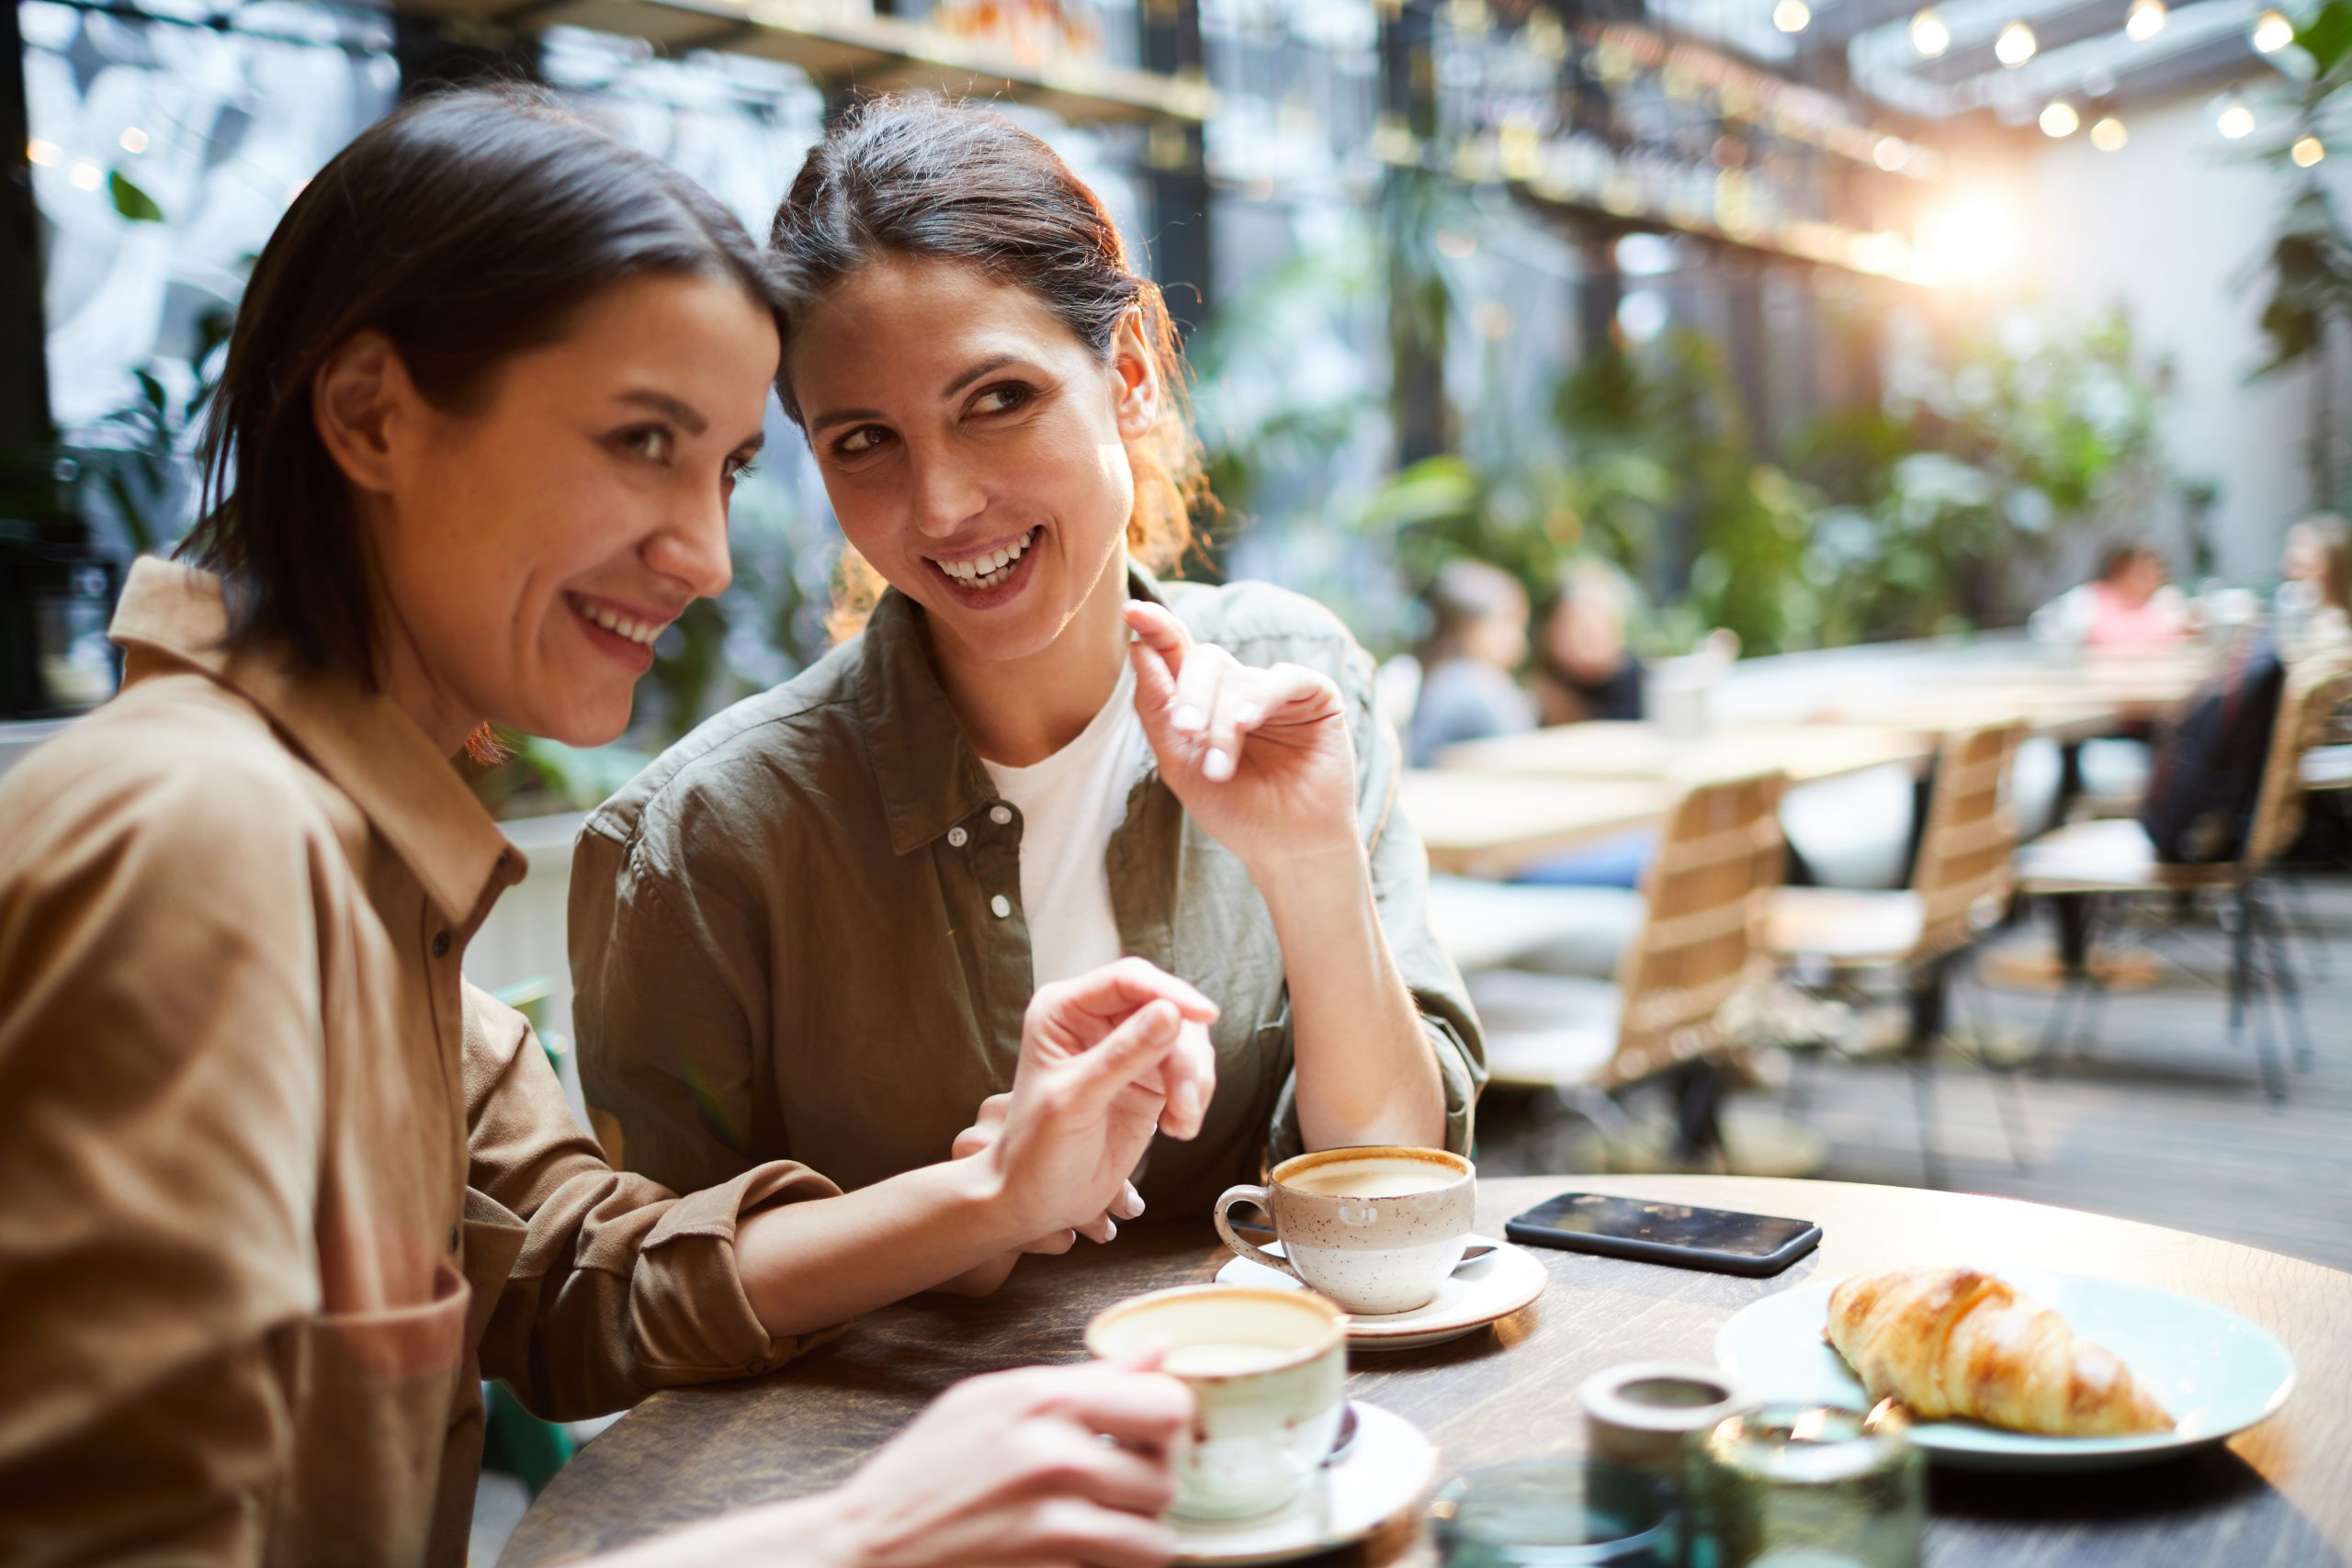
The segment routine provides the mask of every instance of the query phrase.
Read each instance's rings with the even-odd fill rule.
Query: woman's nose
[[[650,568],[678,581],[696,597],[716,597],[731,582],[731,560],[728,540],[728,515],[724,499],[715,497],[685,506],[681,515],[648,540],[644,558]]]
[[[914,526],[927,536],[943,538],[952,536],[985,508],[985,491],[966,468],[949,458],[916,459],[912,465]]]

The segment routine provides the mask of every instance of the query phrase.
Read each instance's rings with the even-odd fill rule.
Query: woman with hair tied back
[[[424,99],[365,131],[298,196],[257,262],[205,438],[210,513],[177,563],[139,562],[113,627],[129,656],[124,691],[0,780],[0,1562],[462,1564],[481,1438],[481,1378],[500,1377],[545,1416],[591,1416],[666,1386],[765,1371],[828,1327],[1033,1237],[1088,1223],[1114,1201],[1153,1129],[1190,1133],[1209,1066],[1185,1032],[1216,1011],[1193,989],[1136,962],[1024,995],[1012,1097],[987,1147],[848,1193],[804,1164],[768,1160],[684,1198],[613,1168],[576,1125],[524,1021],[463,983],[465,944],[523,865],[449,763],[488,721],[585,746],[619,734],[660,627],[728,581],[727,500],[755,450],[779,354],[782,298],[768,261],[724,209],[688,180],[528,95],[492,91]],[[1169,1450],[1191,1412],[1181,1383],[1130,1367],[1006,1372],[952,1390],[838,1491],[748,1512],[630,1551],[630,1562],[1156,1564],[1168,1557]]]
[[[922,100],[877,99],[853,112],[809,155],[775,217],[771,245],[787,290],[781,401],[805,433],[851,550],[836,621],[849,638],[807,672],[705,723],[590,819],[575,854],[571,909],[575,1010],[590,1103],[616,1116],[624,1162],[665,1182],[721,1182],[763,1159],[797,1158],[852,1189],[999,1136],[1023,1000],[1033,985],[1131,954],[1185,976],[1215,1000],[1218,1090],[1193,1143],[1156,1145],[1134,1190],[1082,1231],[1101,1241],[1142,1207],[1198,1219],[1222,1188],[1298,1149],[1389,1143],[1466,1148],[1482,1059],[1473,1013],[1425,919],[1426,856],[1396,807],[1397,740],[1374,713],[1372,663],[1334,615],[1265,584],[1161,581],[1185,554],[1200,480],[1169,318],[1099,200],[1043,142],[991,112]],[[983,1290],[1012,1266],[1010,1254],[958,1282]],[[1023,1248],[1069,1246],[1059,1231]]]

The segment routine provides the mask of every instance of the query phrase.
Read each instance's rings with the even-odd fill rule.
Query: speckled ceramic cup
[[[1283,1506],[1295,1497],[1329,1453],[1341,1418],[1346,1371],[1345,1316],[1334,1304],[1308,1292],[1205,1284],[1165,1290],[1122,1302],[1095,1316],[1086,1331],[1087,1348],[1100,1359],[1120,1359],[1148,1349],[1162,1355],[1162,1370],[1188,1383],[1195,1397],[1194,1417],[1172,1456],[1179,1487],[1172,1513],[1211,1520],[1253,1517]]]
[[[1357,1315],[1385,1315],[1427,1305],[1459,1262],[1475,1218],[1475,1170],[1470,1161],[1446,1151],[1404,1145],[1330,1149],[1293,1157],[1274,1168],[1268,1185],[1230,1187],[1216,1202],[1215,1222],[1220,1235],[1238,1255],[1286,1272]],[[1268,1213],[1285,1254],[1280,1258],[1240,1238],[1231,1228],[1229,1211],[1244,1202]]]

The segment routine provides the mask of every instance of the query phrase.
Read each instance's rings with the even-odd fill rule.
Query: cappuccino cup
[[[1240,1185],[1228,1189],[1216,1202],[1215,1222],[1220,1236],[1237,1255],[1285,1272],[1353,1314],[1384,1316],[1427,1305],[1459,1262],[1475,1219],[1475,1171],[1470,1161],[1444,1150],[1403,1146],[1335,1148],[1299,1156],[1277,1165],[1265,1186]],[[1244,1202],[1266,1212],[1284,1248],[1280,1258],[1236,1235],[1228,1213]]]
[[[1345,1316],[1332,1303],[1301,1292],[1215,1284],[1163,1290],[1120,1303],[1094,1317],[1085,1335],[1088,1350],[1100,1359],[1118,1360],[1149,1349],[1160,1353],[1160,1370],[1186,1382],[1195,1397],[1194,1417],[1171,1455],[1179,1486],[1171,1513],[1198,1519],[1244,1518],[1273,1511],[1295,1499],[1329,1454],[1342,1416],[1346,1367]]]

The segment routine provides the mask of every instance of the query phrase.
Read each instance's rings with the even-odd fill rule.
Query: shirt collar
[[[903,854],[931,841],[996,798],[993,784],[964,733],[924,648],[920,607],[893,587],[883,592],[861,637],[861,684],[867,706],[865,739],[882,796],[895,852]],[[1127,568],[1129,596],[1157,604],[1162,600],[1155,577],[1132,561]]]
[[[353,801],[415,877],[442,917],[469,931],[503,888],[520,880],[526,864],[453,767],[413,720],[390,697],[365,690],[346,674],[297,671],[271,652],[225,649],[227,612],[219,578],[195,568],[149,558],[134,562],[108,635],[129,652],[126,687],[173,664],[194,668],[254,703],[307,761]]]

